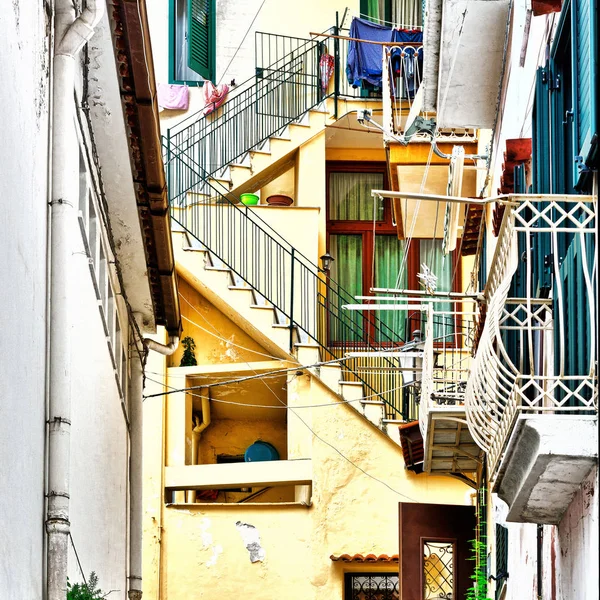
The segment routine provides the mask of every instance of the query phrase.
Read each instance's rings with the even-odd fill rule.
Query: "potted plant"
[[[184,351],[180,362],[180,366],[197,366],[197,361],[195,355],[195,343],[192,337],[188,336],[183,338],[181,342],[184,348]]]

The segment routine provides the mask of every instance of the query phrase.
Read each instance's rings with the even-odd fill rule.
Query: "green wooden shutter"
[[[206,79],[211,80],[213,76],[213,72],[215,44],[215,0],[188,0],[188,66]]]
[[[575,76],[574,89],[576,96],[576,129],[575,152],[585,160],[590,150],[592,135],[595,131],[594,89],[593,62],[594,58],[593,41],[595,37],[592,2],[591,0],[572,0],[572,21],[574,45],[573,49],[575,69]]]
[[[532,126],[532,142],[533,192],[539,194],[550,193],[550,150],[549,109],[549,75],[547,67],[541,67],[537,69],[536,80],[536,87],[532,117],[533,121]]]

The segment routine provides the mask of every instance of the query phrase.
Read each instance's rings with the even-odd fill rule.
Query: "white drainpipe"
[[[200,440],[202,432],[210,425],[211,421],[210,402],[208,396],[203,394],[201,399],[202,417],[202,423],[196,415],[194,415],[194,423],[195,425],[192,430],[192,465],[198,465]],[[186,493],[186,502],[195,504],[197,495],[196,490],[188,490]]]
[[[131,362],[130,403],[130,515],[129,584],[128,596],[130,600],[142,600],[142,547],[143,525],[142,519],[143,513],[143,388],[143,368],[138,353],[134,351]],[[146,348],[167,356],[175,352],[179,344],[179,338],[171,335],[168,346],[147,338],[142,341]]]
[[[70,477],[71,377],[70,370],[71,300],[70,285],[73,250],[71,235],[76,226],[76,208],[78,200],[78,145],[74,123],[74,81],[77,55],[90,38],[104,11],[105,0],[87,0],[87,7],[76,20],[72,0],[55,0],[55,16],[52,99],[52,181],[50,209],[50,303],[48,464],[48,495],[46,521],[47,541],[47,600],[65,600],[67,584],[67,564],[70,529],[69,512]]]
[[[143,450],[142,426],[143,416],[142,396],[143,392],[143,367],[138,354],[135,350],[132,354],[131,367],[130,400],[130,512],[129,588],[128,595],[130,600],[142,600],[142,540],[143,526],[142,522],[143,508],[142,500],[143,480],[142,456]]]

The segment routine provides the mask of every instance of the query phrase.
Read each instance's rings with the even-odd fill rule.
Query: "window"
[[[423,25],[422,9],[423,5],[422,0],[361,0],[360,5],[361,16],[382,24],[393,23],[405,27],[418,27]]]
[[[344,596],[345,600],[399,600],[399,578],[398,573],[390,573],[373,572],[369,573],[346,573],[344,579],[345,591]]]
[[[387,189],[385,163],[331,163],[327,164],[327,217],[328,249],[334,260],[330,271],[331,281],[339,286],[341,304],[354,303],[354,297],[371,295],[370,288],[421,289],[416,275],[424,262],[437,277],[437,291],[449,291],[459,289],[460,272],[453,254],[445,256],[442,251],[442,239],[414,239],[405,257],[405,241],[398,240],[396,228],[393,221],[390,201],[376,200],[370,195],[372,189]],[[421,314],[409,314],[399,311],[352,311],[340,310],[338,319],[328,321],[330,343],[358,341],[366,330],[370,339],[379,342],[408,340],[415,329],[422,329]],[[435,337],[451,336],[439,342],[453,343],[454,321],[452,316],[438,317],[445,322],[436,323]],[[435,308],[440,311],[454,311],[452,303],[438,303]]]
[[[205,80],[213,80],[215,72],[216,36],[216,26],[215,21],[216,11],[215,0],[170,0],[169,41],[170,50],[169,65],[169,75],[171,83],[200,83]]]
[[[423,600],[439,600],[446,599],[451,600],[455,598],[454,581],[454,572],[455,540],[423,540]]]

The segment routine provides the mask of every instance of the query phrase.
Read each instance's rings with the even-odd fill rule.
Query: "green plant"
[[[104,598],[106,596],[98,587],[98,578],[95,572],[92,571],[88,579],[87,583],[83,583],[81,584],[77,583],[73,585],[67,580],[67,600],[94,600]]]
[[[180,366],[193,366],[197,365],[197,362],[194,351],[196,347],[195,343],[192,337],[186,336],[181,342],[184,347],[184,351],[181,359]]]
[[[471,578],[473,582],[473,586],[468,589],[465,600],[490,600],[487,594],[487,579],[485,569],[486,563],[484,559],[486,551],[486,544],[476,539],[474,539],[469,542],[471,544],[472,554],[468,560],[475,561],[475,568]]]

